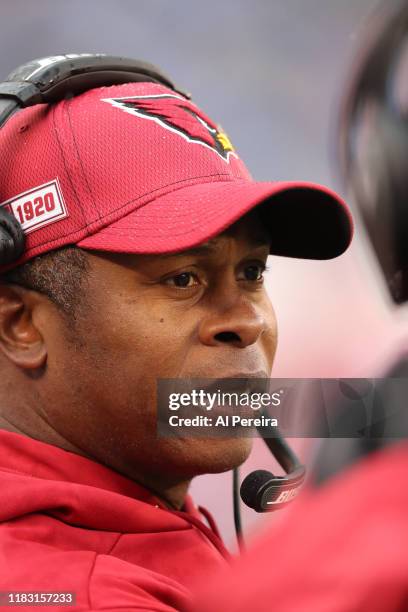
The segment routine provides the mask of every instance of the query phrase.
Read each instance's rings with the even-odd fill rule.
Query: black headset
[[[149,63],[122,57],[114,57],[103,54],[67,54],[33,60],[15,69],[0,86],[0,128],[4,125],[8,118],[20,109],[41,103],[52,103],[81,93],[89,89],[102,86],[133,82],[158,82],[188,98],[189,94],[176,87],[169,77],[155,66]],[[24,234],[17,219],[0,208],[0,264],[7,265],[18,259],[24,251]]]
[[[175,86],[168,76],[152,64],[131,59],[100,54],[69,54],[33,60],[21,66],[12,72],[6,81],[0,84],[0,129],[15,111],[40,103],[54,103],[96,87],[133,82],[154,82],[162,84],[189,99],[191,95]],[[262,429],[260,433],[268,447],[286,473],[286,476],[275,476],[269,472],[260,470],[251,473],[243,481],[240,492],[242,500],[250,507],[259,512],[273,511],[286,506],[295,496],[305,477],[305,470],[287,444],[279,435],[275,427],[270,430]],[[0,208],[0,264],[5,265],[17,260],[24,251],[24,235],[18,220]],[[237,533],[241,538],[241,527],[238,490],[238,470],[234,470],[234,516]]]

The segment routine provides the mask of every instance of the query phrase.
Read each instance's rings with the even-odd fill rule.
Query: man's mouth
[[[238,414],[245,417],[249,416],[253,416],[254,410],[251,406],[251,398],[252,394],[262,394],[268,391],[269,378],[264,376],[265,372],[257,372],[256,375],[241,372],[227,377],[219,377],[212,379],[198,379],[194,380],[194,389],[200,393],[200,406],[198,406],[199,412],[211,412],[217,416],[221,415]]]
[[[212,417],[232,415],[239,415],[243,417],[254,416],[261,406],[259,399],[261,395],[269,392],[270,378],[264,370],[250,371],[245,370],[235,371],[228,370],[220,376],[200,378],[191,377],[167,380],[162,388],[164,395],[160,405],[167,407],[165,414],[168,414],[168,408],[172,411],[177,411],[178,415],[187,418],[205,414]]]
[[[247,393],[262,393],[268,391],[269,382],[270,378],[266,372],[262,370],[254,372],[246,372],[244,371],[225,374],[213,378],[209,376],[201,381],[203,381],[203,390],[207,392],[214,392],[219,389],[226,392]]]

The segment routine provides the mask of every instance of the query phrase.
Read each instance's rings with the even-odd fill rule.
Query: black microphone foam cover
[[[261,486],[276,477],[270,472],[265,470],[256,470],[247,475],[243,481],[240,488],[240,494],[242,501],[250,507],[254,508],[256,505],[256,497],[259,490]]]

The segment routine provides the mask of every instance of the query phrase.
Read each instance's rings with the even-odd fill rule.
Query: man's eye
[[[243,271],[244,276],[244,280],[251,281],[259,281],[263,280],[263,274],[267,268],[265,264],[252,264],[245,267]]]
[[[190,272],[184,272],[179,274],[177,274],[165,280],[166,284],[167,284],[181,288],[185,288],[192,287],[199,283],[196,275]]]

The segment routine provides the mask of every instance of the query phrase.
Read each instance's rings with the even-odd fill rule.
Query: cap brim
[[[196,184],[178,189],[145,204],[127,215],[77,243],[81,248],[114,252],[153,254],[176,252],[191,248],[219,234],[249,211],[258,206],[264,222],[270,234],[271,254],[291,257],[313,259],[331,259],[343,253],[349,245],[353,234],[353,225],[351,215],[346,205],[338,195],[325,187],[309,183],[295,183],[232,181],[221,181]]]

